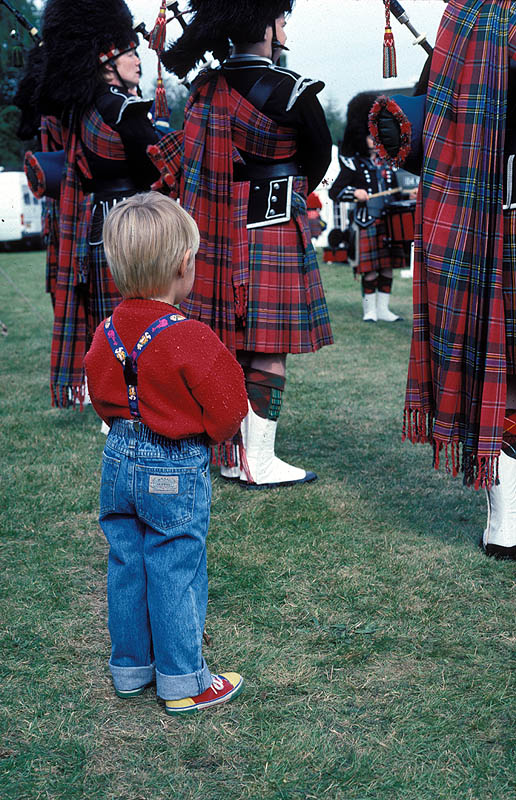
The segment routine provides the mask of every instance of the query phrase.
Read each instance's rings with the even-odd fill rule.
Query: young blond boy
[[[191,292],[200,237],[194,220],[173,200],[157,193],[139,194],[113,207],[104,224],[104,240],[108,263],[124,300],[97,329],[85,362],[91,399],[97,413],[110,427],[104,451],[100,495],[100,524],[109,543],[108,578],[109,629],[112,643],[110,667],[117,696],[125,698],[141,694],[153,681],[169,715],[181,715],[230,700],[242,690],[243,678],[235,672],[212,675],[201,653],[208,593],[206,539],[209,523],[211,494],[208,445],[233,437],[248,409],[242,368],[207,325],[186,318],[174,307]]]

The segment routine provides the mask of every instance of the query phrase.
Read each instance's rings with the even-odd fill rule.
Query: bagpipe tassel
[[[158,63],[158,74],[155,98],[155,109],[154,116],[156,120],[168,120],[170,116],[170,111],[169,111],[164,83],[161,72],[161,67]]]
[[[390,24],[390,0],[384,0],[385,10],[385,18],[386,24],[383,45],[383,77],[386,78],[397,77],[396,53],[393,34]]]
[[[160,9],[154,27],[151,32],[149,38],[149,49],[152,49],[159,53],[163,51],[166,41],[166,0],[162,0]]]

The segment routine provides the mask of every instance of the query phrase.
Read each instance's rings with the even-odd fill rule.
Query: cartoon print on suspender
[[[137,386],[138,385],[137,360],[149,343],[160,333],[178,322],[186,321],[185,317],[179,314],[168,314],[159,318],[146,329],[139,338],[131,354],[128,354],[113,324],[112,317],[108,317],[104,323],[104,332],[114,355],[123,367],[125,381],[127,389],[129,410],[135,421],[135,428],[138,429],[141,418],[139,410]]]

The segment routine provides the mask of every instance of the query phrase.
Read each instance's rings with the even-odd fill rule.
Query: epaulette
[[[339,155],[339,162],[345,167],[350,170],[355,171],[356,171],[357,168],[354,159],[350,157],[342,156],[344,155]]]
[[[141,105],[147,112],[152,107],[152,102],[136,95],[128,95],[119,87],[111,85],[109,88],[110,93],[119,100],[121,101],[115,125],[119,124],[124,114],[128,108],[133,108],[137,105]]]
[[[315,79],[305,78],[294,72],[283,67],[273,65],[269,68],[282,75],[289,76],[293,82],[293,86],[285,109],[287,112],[291,110],[301,95],[310,87],[317,85],[317,93],[324,88],[324,82]]]

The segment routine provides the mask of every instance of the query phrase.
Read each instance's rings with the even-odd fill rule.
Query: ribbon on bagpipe
[[[390,8],[391,0],[383,0],[385,8],[385,28],[383,44],[383,77],[386,78],[397,77],[396,58],[396,53],[393,34],[390,22]]]

